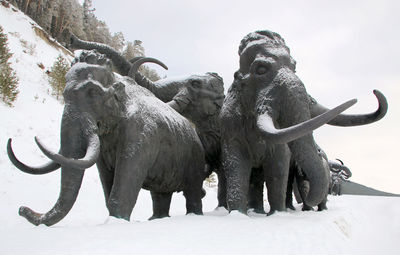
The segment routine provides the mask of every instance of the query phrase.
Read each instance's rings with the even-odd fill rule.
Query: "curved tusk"
[[[354,99],[346,102],[322,114],[311,119],[287,128],[280,129],[276,129],[272,118],[267,114],[263,114],[258,116],[257,121],[257,125],[259,129],[265,138],[274,143],[278,144],[287,143],[291,141],[295,140],[311,132],[316,129],[325,124],[334,118],[339,114],[355,104],[358,100]]]
[[[44,146],[42,144],[39,139],[35,136],[35,141],[43,153],[49,158],[63,166],[67,166],[73,168],[84,169],[88,168],[95,164],[100,153],[100,142],[99,138],[95,133],[89,137],[87,152],[83,159],[77,159],[67,158],[60,154],[52,152]]]
[[[133,64],[140,59],[145,58],[141,56],[137,56],[139,57],[134,57],[129,60],[130,63]]]
[[[129,71],[128,76],[132,78],[133,79],[135,79],[135,76],[138,71],[139,67],[143,64],[147,62],[155,63],[161,66],[165,69],[168,70],[168,68],[165,64],[158,60],[154,58],[144,57],[137,59],[132,65]]]
[[[341,114],[329,122],[327,123],[330,125],[346,127],[349,126],[356,126],[369,124],[377,121],[381,119],[386,115],[388,108],[388,104],[386,99],[384,95],[378,90],[373,91],[377,99],[379,104],[378,109],[374,112],[366,114]],[[310,105],[310,109],[312,117],[317,116],[329,110],[329,109],[317,103]]]
[[[328,161],[331,172],[338,173],[343,170],[346,175],[348,179],[349,178],[352,176],[352,173],[349,168],[344,165],[333,161]]]
[[[45,174],[52,172],[60,168],[61,165],[53,161],[51,161],[41,166],[36,167],[28,166],[23,163],[17,159],[13,151],[11,143],[12,143],[11,137],[8,141],[7,146],[7,153],[10,160],[13,164],[16,167],[23,172],[30,174],[38,175]]]

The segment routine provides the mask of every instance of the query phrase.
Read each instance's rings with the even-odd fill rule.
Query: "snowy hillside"
[[[49,69],[60,53],[71,60],[72,56],[54,44],[43,40],[34,30],[35,23],[20,12],[0,5],[0,24],[9,37],[9,48],[13,54],[12,65],[18,74],[20,94],[12,109],[0,102],[0,254],[210,254],[332,254],[399,254],[400,228],[400,199],[391,197],[373,197],[351,196],[329,197],[328,211],[320,212],[302,212],[299,204],[296,211],[275,214],[269,217],[253,214],[246,216],[236,213],[229,214],[223,209],[214,210],[217,203],[215,188],[207,188],[207,194],[203,201],[204,216],[185,216],[185,203],[182,194],[174,194],[171,209],[171,217],[159,220],[147,221],[152,209],[149,192],[143,190],[134,209],[131,222],[109,219],[96,167],[87,169],[78,199],[71,211],[61,222],[52,227],[34,226],[18,215],[18,207],[25,205],[39,212],[47,212],[57,200],[59,188],[60,172],[37,176],[25,174],[15,168],[7,158],[6,145],[8,138],[13,138],[13,148],[18,158],[31,165],[39,165],[48,161],[39,150],[33,140],[34,136],[40,137],[46,145],[57,151],[59,143],[60,118],[64,107],[51,96],[45,71]],[[39,67],[40,62],[45,69]]]

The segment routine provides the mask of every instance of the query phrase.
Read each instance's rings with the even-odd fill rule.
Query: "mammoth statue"
[[[295,160],[291,159],[290,165],[286,198],[286,204],[287,208],[294,210],[293,201],[293,197],[292,192],[293,192],[298,203],[303,203],[302,210],[305,211],[313,210],[313,208],[305,203],[304,200],[308,193],[309,189],[309,182],[306,175],[299,166]],[[325,152],[317,145],[318,153],[321,157],[323,161],[324,168],[323,170],[328,172],[330,175],[329,189],[328,194],[332,194],[332,189],[336,186],[335,182],[336,176],[340,175],[347,178],[351,177],[351,171],[339,160],[340,164],[337,161],[329,160]],[[318,211],[326,210],[327,197],[318,205]]]
[[[134,79],[140,85],[150,90],[157,97],[169,105],[190,121],[195,124],[196,130],[204,148],[208,172],[209,174],[213,171],[218,174],[218,206],[222,206],[226,207],[226,184],[225,175],[222,171],[220,143],[220,123],[219,116],[224,97],[223,79],[218,74],[210,72],[199,75],[193,75],[178,77],[166,78],[153,82],[137,71],[142,57],[137,57],[127,61],[118,51],[107,45],[99,43],[84,41],[71,34],[70,46],[73,48],[90,50],[94,49],[104,54],[111,59],[118,73],[124,76],[129,76]],[[153,61],[163,66],[166,70],[168,68],[162,63]],[[85,55],[80,57],[88,58]]]
[[[308,210],[313,207],[307,206],[302,200],[307,196],[309,189],[309,183],[305,174],[294,159],[292,156],[290,159],[286,195],[286,207],[295,210],[295,208],[293,205],[293,197],[292,193],[294,193],[298,203],[303,203],[303,207]],[[253,168],[251,173],[250,180],[249,192],[248,197],[248,209],[256,213],[263,214],[265,213],[264,208],[263,192],[264,190],[264,176],[262,167],[258,168]],[[323,169],[320,170],[328,172],[330,171],[330,165],[326,156],[323,152],[317,151],[323,162]],[[327,199],[325,199],[320,203],[318,204],[318,208],[326,208],[326,203]]]
[[[290,55],[289,49],[279,34],[269,31],[257,31],[248,35],[242,40],[239,48],[240,68],[235,74],[233,83],[228,91],[221,110],[221,127],[222,161],[227,180],[227,202],[229,211],[237,210],[246,214],[249,201],[259,200],[260,192],[252,190],[254,183],[266,182],[270,207],[270,214],[279,211],[287,210],[285,202],[289,169],[291,159],[300,167],[306,176],[310,186],[304,201],[308,206],[315,206],[324,201],[329,188],[329,173],[323,159],[319,154],[312,134],[313,130],[327,123],[334,125],[347,126],[368,124],[381,118],[385,115],[387,108],[386,98],[378,91],[374,91],[380,103],[380,108],[372,114],[356,115],[348,115],[340,114],[357,101],[351,100],[331,110],[323,107],[310,98],[302,82],[295,74],[295,62]],[[258,182],[250,181],[250,178],[258,180]]]
[[[61,126],[61,147],[58,153],[50,151],[35,137],[36,142],[44,154],[52,160],[42,167],[31,167],[20,162],[13,153],[10,139],[8,143],[8,155],[13,164],[22,171],[32,174],[45,174],[61,167],[61,189],[58,200],[52,209],[44,214],[37,213],[26,207],[21,207],[18,213],[35,225],[44,224],[50,226],[62,220],[71,209],[77,197],[85,170],[96,163],[103,187],[106,203],[110,216],[129,220],[139,192],[141,188],[150,189],[153,201],[153,219],[168,216],[172,192],[182,191],[186,199],[187,213],[202,214],[202,184],[204,177],[204,153],[202,145],[190,122],[157,98],[146,89],[136,84],[131,78],[113,74],[110,61],[103,57],[94,56],[92,64],[79,62],[74,64],[66,76],[67,85],[64,91],[65,106]]]

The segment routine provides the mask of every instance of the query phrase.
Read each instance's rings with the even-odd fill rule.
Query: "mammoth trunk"
[[[61,176],[61,184],[59,197],[56,203],[51,210],[44,214],[40,214],[35,212],[29,208],[24,206],[19,209],[19,214],[24,217],[30,222],[35,225],[44,224],[48,226],[54,225],[65,217],[71,209],[76,200],[83,179],[84,171],[80,169],[64,168],[63,166]]]
[[[65,217],[71,209],[75,202],[79,192],[84,174],[84,169],[77,167],[79,164],[67,164],[64,162],[56,162],[61,164],[62,168],[61,173],[61,184],[59,198],[51,210],[44,214],[37,213],[27,207],[20,207],[19,214],[35,225],[45,224],[45,225],[50,226],[57,223]],[[62,124],[61,133],[61,147],[60,154],[50,152],[45,155],[50,156],[55,156],[64,157],[70,159],[72,163],[90,154],[88,152],[93,150],[90,137],[94,136],[92,125],[87,125],[91,122],[85,121],[83,125],[82,122],[79,118],[71,120],[70,122],[71,116],[65,108]],[[44,150],[42,145],[38,142],[39,147]],[[53,158],[57,161],[57,157]]]
[[[107,58],[111,59],[111,60],[116,68],[118,73],[124,76],[128,76],[129,72],[131,70],[133,62],[132,64],[126,59],[116,50],[109,46],[105,44],[99,43],[80,40],[80,39],[73,35],[71,35],[70,42],[70,46],[77,49],[96,50],[102,54],[106,55]],[[148,89],[157,95],[157,87],[154,82],[149,79],[145,76],[140,73],[141,72],[136,72],[135,77],[134,75],[135,80],[139,85]],[[166,69],[168,69],[163,63],[159,62],[154,62],[162,66]],[[142,58],[140,57],[133,60],[139,60]]]
[[[315,206],[322,202],[325,198],[328,192],[329,186],[329,171],[323,163],[322,157],[318,154],[316,145],[311,135],[308,135],[289,143],[289,146],[292,153],[292,156],[305,175],[310,184],[310,188],[304,202],[310,206]]]
[[[73,35],[71,35],[70,42],[71,47],[78,49],[92,50],[96,50],[101,53],[106,55],[109,59],[110,58],[120,74],[126,76],[131,68],[131,64],[117,51],[111,47],[105,44],[99,43],[80,40],[80,39]]]

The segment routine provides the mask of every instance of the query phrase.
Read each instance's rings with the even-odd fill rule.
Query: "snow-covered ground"
[[[76,203],[70,213],[59,223],[51,227],[34,226],[18,215],[18,206],[25,205],[39,212],[47,212],[58,199],[60,172],[56,171],[47,175],[35,176],[22,173],[13,166],[8,159],[6,151],[7,138],[12,138],[15,154],[24,162],[35,165],[47,162],[46,158],[39,150],[33,140],[33,136],[39,136],[45,144],[57,151],[59,140],[60,120],[63,106],[48,93],[50,89],[45,72],[53,63],[58,55],[66,53],[52,47],[37,36],[32,29],[32,21],[19,12],[15,12],[0,5],[0,24],[8,35],[9,47],[14,55],[12,59],[12,66],[17,72],[20,82],[20,93],[14,107],[10,108],[0,102],[0,254],[209,254],[245,254],[249,253],[264,254],[399,254],[400,228],[400,199],[391,197],[374,197],[352,196],[329,197],[328,211],[320,212],[302,212],[299,204],[296,211],[290,211],[267,217],[263,215],[251,214],[247,216],[237,213],[228,214],[224,209],[214,210],[217,203],[215,188],[207,188],[207,194],[203,201],[204,216],[185,215],[185,202],[182,194],[174,194],[171,208],[171,217],[152,221],[145,220],[151,216],[151,199],[148,191],[143,190],[134,209],[130,222],[109,219],[104,200],[99,178],[95,167],[86,170],[84,181]],[[39,68],[38,63],[42,63],[46,69]]]

